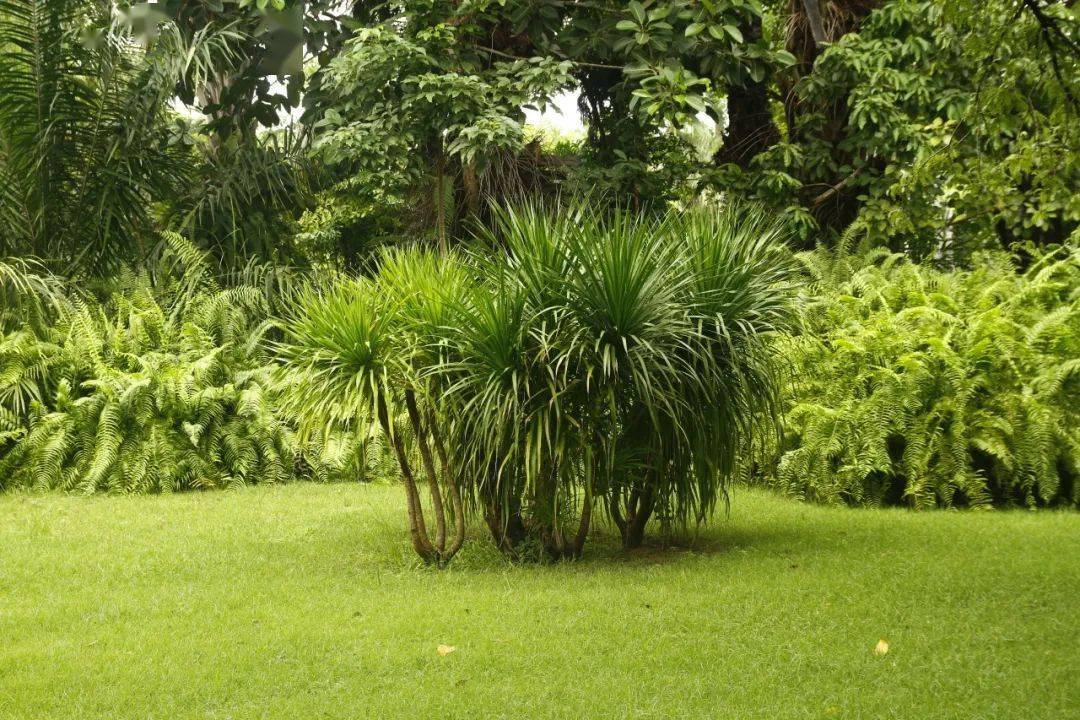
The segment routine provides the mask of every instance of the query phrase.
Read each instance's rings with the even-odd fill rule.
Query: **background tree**
[[[310,161],[308,135],[294,126],[293,115],[299,111],[305,84],[304,62],[333,45],[341,33],[330,2],[288,0],[167,0],[154,11],[161,17],[168,17],[185,37],[228,28],[241,38],[234,53],[214,58],[214,71],[207,76],[184,76],[177,87],[177,98],[202,117],[195,147],[199,162],[197,176],[175,203],[170,217],[191,239],[212,250],[225,266],[240,265],[249,257],[302,263],[296,250],[283,240],[295,233],[291,223],[308,205],[321,180],[316,164]]]
[[[359,29],[323,71],[324,109],[316,124],[319,148],[328,162],[348,164],[349,172],[363,175],[370,183],[418,196],[422,227],[430,228],[442,247],[457,228],[458,209],[475,214],[481,209],[481,175],[494,167],[493,160],[501,153],[514,153],[523,147],[524,106],[544,103],[551,93],[567,84],[567,63],[544,57],[505,58],[502,50],[481,46],[478,39],[498,36],[508,19],[499,3],[437,3],[380,4],[360,12],[369,24]]]
[[[900,251],[962,263],[973,248],[1010,244],[1021,236],[1044,243],[1064,240],[1078,220],[1074,194],[1067,189],[1076,185],[1076,87],[1077,81],[1076,12],[1061,2],[972,3],[965,0],[938,3],[896,0],[884,4],[821,2],[827,43],[812,40],[800,3],[792,3],[785,41],[800,60],[783,78],[785,136],[747,169],[724,166],[711,178],[716,187],[740,190],[786,208],[803,228],[804,242],[829,241],[854,220],[876,241]]]

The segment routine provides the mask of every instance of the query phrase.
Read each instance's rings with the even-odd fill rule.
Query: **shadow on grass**
[[[641,548],[623,549],[619,544],[617,535],[606,534],[602,537],[590,538],[590,543],[586,548],[584,562],[618,562],[631,564],[652,565],[675,563],[691,558],[721,556],[737,551],[751,551],[770,556],[791,554],[797,547],[812,543],[826,549],[833,545],[827,533],[811,531],[804,527],[793,528],[777,524],[738,528],[707,527],[697,531],[692,530],[674,533],[665,537],[657,531],[648,536]]]
[[[590,571],[612,564],[621,567],[671,565],[703,558],[720,558],[733,552],[758,554],[763,558],[786,557],[808,547],[821,554],[840,551],[841,539],[849,533],[825,513],[795,520],[777,512],[770,498],[763,507],[758,502],[737,515],[721,514],[704,525],[664,534],[658,522],[651,524],[643,547],[630,550],[622,549],[618,532],[609,518],[596,518],[581,560],[565,562],[544,561],[539,547],[522,559],[509,558],[496,550],[480,517],[470,517],[464,546],[445,572],[479,574],[557,567]],[[316,546],[338,548],[341,553],[330,571],[336,573],[377,569],[390,574],[428,570],[410,549],[404,509],[394,505],[360,502],[352,506],[347,516],[329,519],[312,532],[320,538],[313,539]]]

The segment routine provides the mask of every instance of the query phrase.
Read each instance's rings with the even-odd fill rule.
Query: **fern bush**
[[[1080,448],[1080,252],[1075,247],[1044,256],[1021,274],[1006,254],[980,257],[973,271],[944,272],[879,251],[860,255],[820,250],[799,255],[807,280],[800,298],[801,330],[781,343],[791,375],[785,402],[786,432],[765,475],[786,491],[811,500],[857,504],[900,504],[918,508],[938,506],[1039,506],[1077,503]]]
[[[158,283],[151,283],[148,273],[122,272],[102,300],[72,294],[57,300],[52,324],[11,323],[0,337],[0,487],[97,491],[144,492],[230,486],[258,482],[281,482],[300,477],[322,479],[355,461],[353,449],[301,444],[268,389],[271,359],[262,340],[273,328],[265,289],[244,285],[223,289],[217,285],[201,252],[177,236],[169,236],[165,256],[157,266]]]

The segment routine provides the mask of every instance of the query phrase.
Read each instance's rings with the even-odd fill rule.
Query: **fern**
[[[1080,249],[1063,249],[1042,259],[1021,275],[1005,255],[986,255],[973,271],[943,272],[880,251],[851,256],[842,242],[837,250],[801,254],[807,283],[800,299],[801,331],[780,342],[791,371],[786,397],[786,431],[762,479],[800,497],[818,501],[857,504],[904,504],[912,507],[1075,504],[1080,498],[1076,482],[1080,443],[1080,300]]]
[[[271,358],[263,341],[274,328],[265,291],[245,285],[221,288],[203,253],[179,236],[169,236],[160,262],[149,271],[121,270],[109,286],[97,289],[98,300],[72,293],[57,300],[53,322],[33,330],[25,319],[18,328],[0,334],[0,487],[139,493],[230,487],[254,483],[340,477],[343,468],[352,474],[351,457],[323,457],[321,445],[300,440],[269,388]]]

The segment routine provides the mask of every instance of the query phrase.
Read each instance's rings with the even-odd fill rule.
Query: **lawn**
[[[812,507],[757,491],[737,491],[728,514],[677,549],[650,548],[627,556],[602,538],[589,541],[584,561],[552,566],[513,566],[494,554],[478,533],[445,572],[415,566],[407,543],[400,487],[300,484],[211,493],[145,497],[0,496],[0,717],[5,718],[658,718],[1080,718],[1080,514],[1061,512],[913,512]],[[886,655],[873,652],[881,638],[890,646]],[[440,656],[440,643],[456,649]]]

